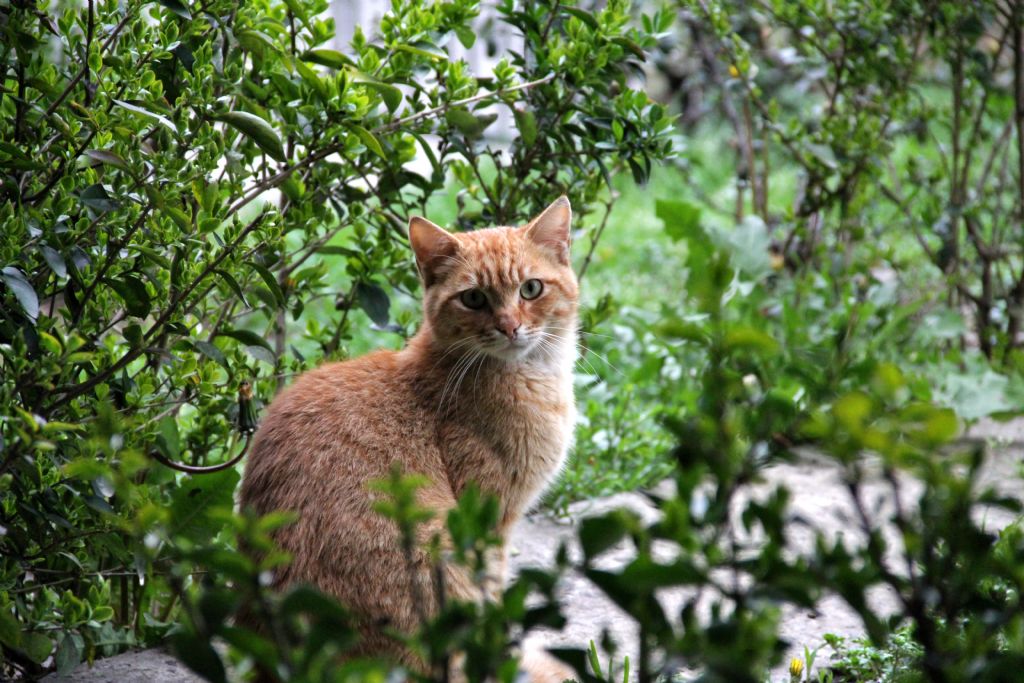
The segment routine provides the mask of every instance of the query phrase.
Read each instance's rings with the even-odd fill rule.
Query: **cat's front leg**
[[[507,576],[507,556],[506,547],[503,541],[500,545],[489,548],[485,553],[486,569],[483,586],[488,599],[496,602],[500,597],[506,584]]]
[[[527,674],[529,678],[529,683],[563,683],[563,681],[576,681],[576,674],[570,667],[553,657],[538,645],[528,642],[524,647],[521,662],[521,667]]]

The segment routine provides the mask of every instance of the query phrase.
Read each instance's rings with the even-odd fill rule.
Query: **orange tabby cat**
[[[239,503],[262,514],[281,509],[299,513],[298,522],[277,531],[276,541],[294,560],[275,575],[275,586],[307,582],[336,597],[360,618],[362,636],[358,654],[395,656],[417,665],[379,626],[410,632],[438,605],[430,559],[425,550],[416,550],[412,572],[400,547],[395,525],[372,510],[374,498],[367,482],[385,477],[397,462],[404,472],[422,474],[429,480],[418,500],[436,513],[419,531],[423,543],[438,533],[444,539],[446,514],[469,483],[497,497],[501,508],[498,532],[503,538],[559,472],[572,439],[575,411],[572,383],[579,288],[569,260],[571,208],[563,196],[526,226],[493,228],[453,235],[423,218],[412,217],[408,232],[424,287],[423,326],[402,351],[379,351],[347,362],[328,364],[303,375],[271,404],[251,449]],[[461,568],[445,565],[446,594],[476,600],[482,591]],[[561,681],[567,671],[547,658],[527,656],[523,662],[533,681]]]

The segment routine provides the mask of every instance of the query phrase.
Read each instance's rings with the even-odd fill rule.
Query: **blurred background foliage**
[[[978,483],[984,458],[1004,456],[956,441],[964,427],[982,418],[1011,419],[1024,405],[1021,318],[1024,308],[1024,1],[798,0],[562,3],[392,2],[380,22],[337,50],[326,0],[4,2],[0,4],[4,72],[0,108],[0,640],[5,676],[28,677],[170,638],[185,663],[213,681],[262,667],[287,680],[384,680],[388,662],[336,662],[354,638],[343,608],[307,589],[269,596],[258,577],[286,558],[269,552],[259,566],[234,551],[240,541],[269,549],[269,533],[284,517],[257,520],[231,510],[239,468],[191,477],[166,468],[154,456],[201,466],[225,462],[242,448],[236,392],[245,380],[264,404],[295,374],[324,361],[402,344],[418,323],[417,282],[404,231],[414,212],[457,229],[522,222],[563,192],[577,208],[574,253],[584,295],[577,387],[581,412],[575,454],[544,506],[559,515],[572,501],[676,480],[656,525],[619,512],[582,524],[583,572],[641,625],[633,678],[646,682],[685,666],[701,668],[705,680],[761,680],[786,649],[777,635],[779,604],[809,605],[833,591],[861,614],[870,641],[827,675],[840,680],[1012,680],[1024,660],[1024,629],[1019,602],[1024,541],[1016,525],[996,537],[969,513],[987,506],[1019,508]],[[524,572],[493,605],[447,605],[411,642],[439,678],[454,652],[465,652],[474,679],[514,680],[516,645],[530,628],[561,623],[554,588],[566,559],[553,571]],[[786,551],[787,493],[782,487],[758,503],[742,496],[764,468],[795,456],[806,446],[841,465],[866,543],[854,547],[821,537],[810,557]],[[861,483],[871,467],[882,470],[898,497],[904,474],[923,482],[924,493],[884,517],[901,532],[895,546],[863,504]],[[464,562],[476,567],[488,543],[489,504],[473,498],[448,521]],[[502,33],[516,39],[479,73],[459,54]],[[694,586],[700,595],[678,615],[664,615],[655,592],[672,586]],[[879,585],[896,591],[903,611],[890,621],[873,614],[864,596]],[[595,568],[602,552],[622,540],[636,545],[636,559],[616,573]],[[260,609],[272,636],[233,627],[229,618],[240,609]],[[388,482],[398,520],[412,523],[410,481]],[[583,652],[565,652],[584,680],[607,678]],[[678,549],[672,560],[651,553],[655,543]]]

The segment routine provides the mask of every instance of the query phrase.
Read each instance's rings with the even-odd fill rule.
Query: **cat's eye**
[[[537,298],[543,292],[543,283],[537,279],[529,279],[522,283],[520,290],[520,294],[523,299],[530,300]]]
[[[477,310],[482,309],[487,303],[486,295],[479,289],[470,289],[463,291],[460,295],[460,300],[463,305],[470,309]]]

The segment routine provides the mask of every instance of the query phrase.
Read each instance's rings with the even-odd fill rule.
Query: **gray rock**
[[[165,650],[159,648],[128,652],[112,657],[96,660],[91,667],[83,663],[66,676],[50,675],[41,680],[47,683],[63,683],[67,682],[84,683],[202,683],[203,679],[194,674]]]

